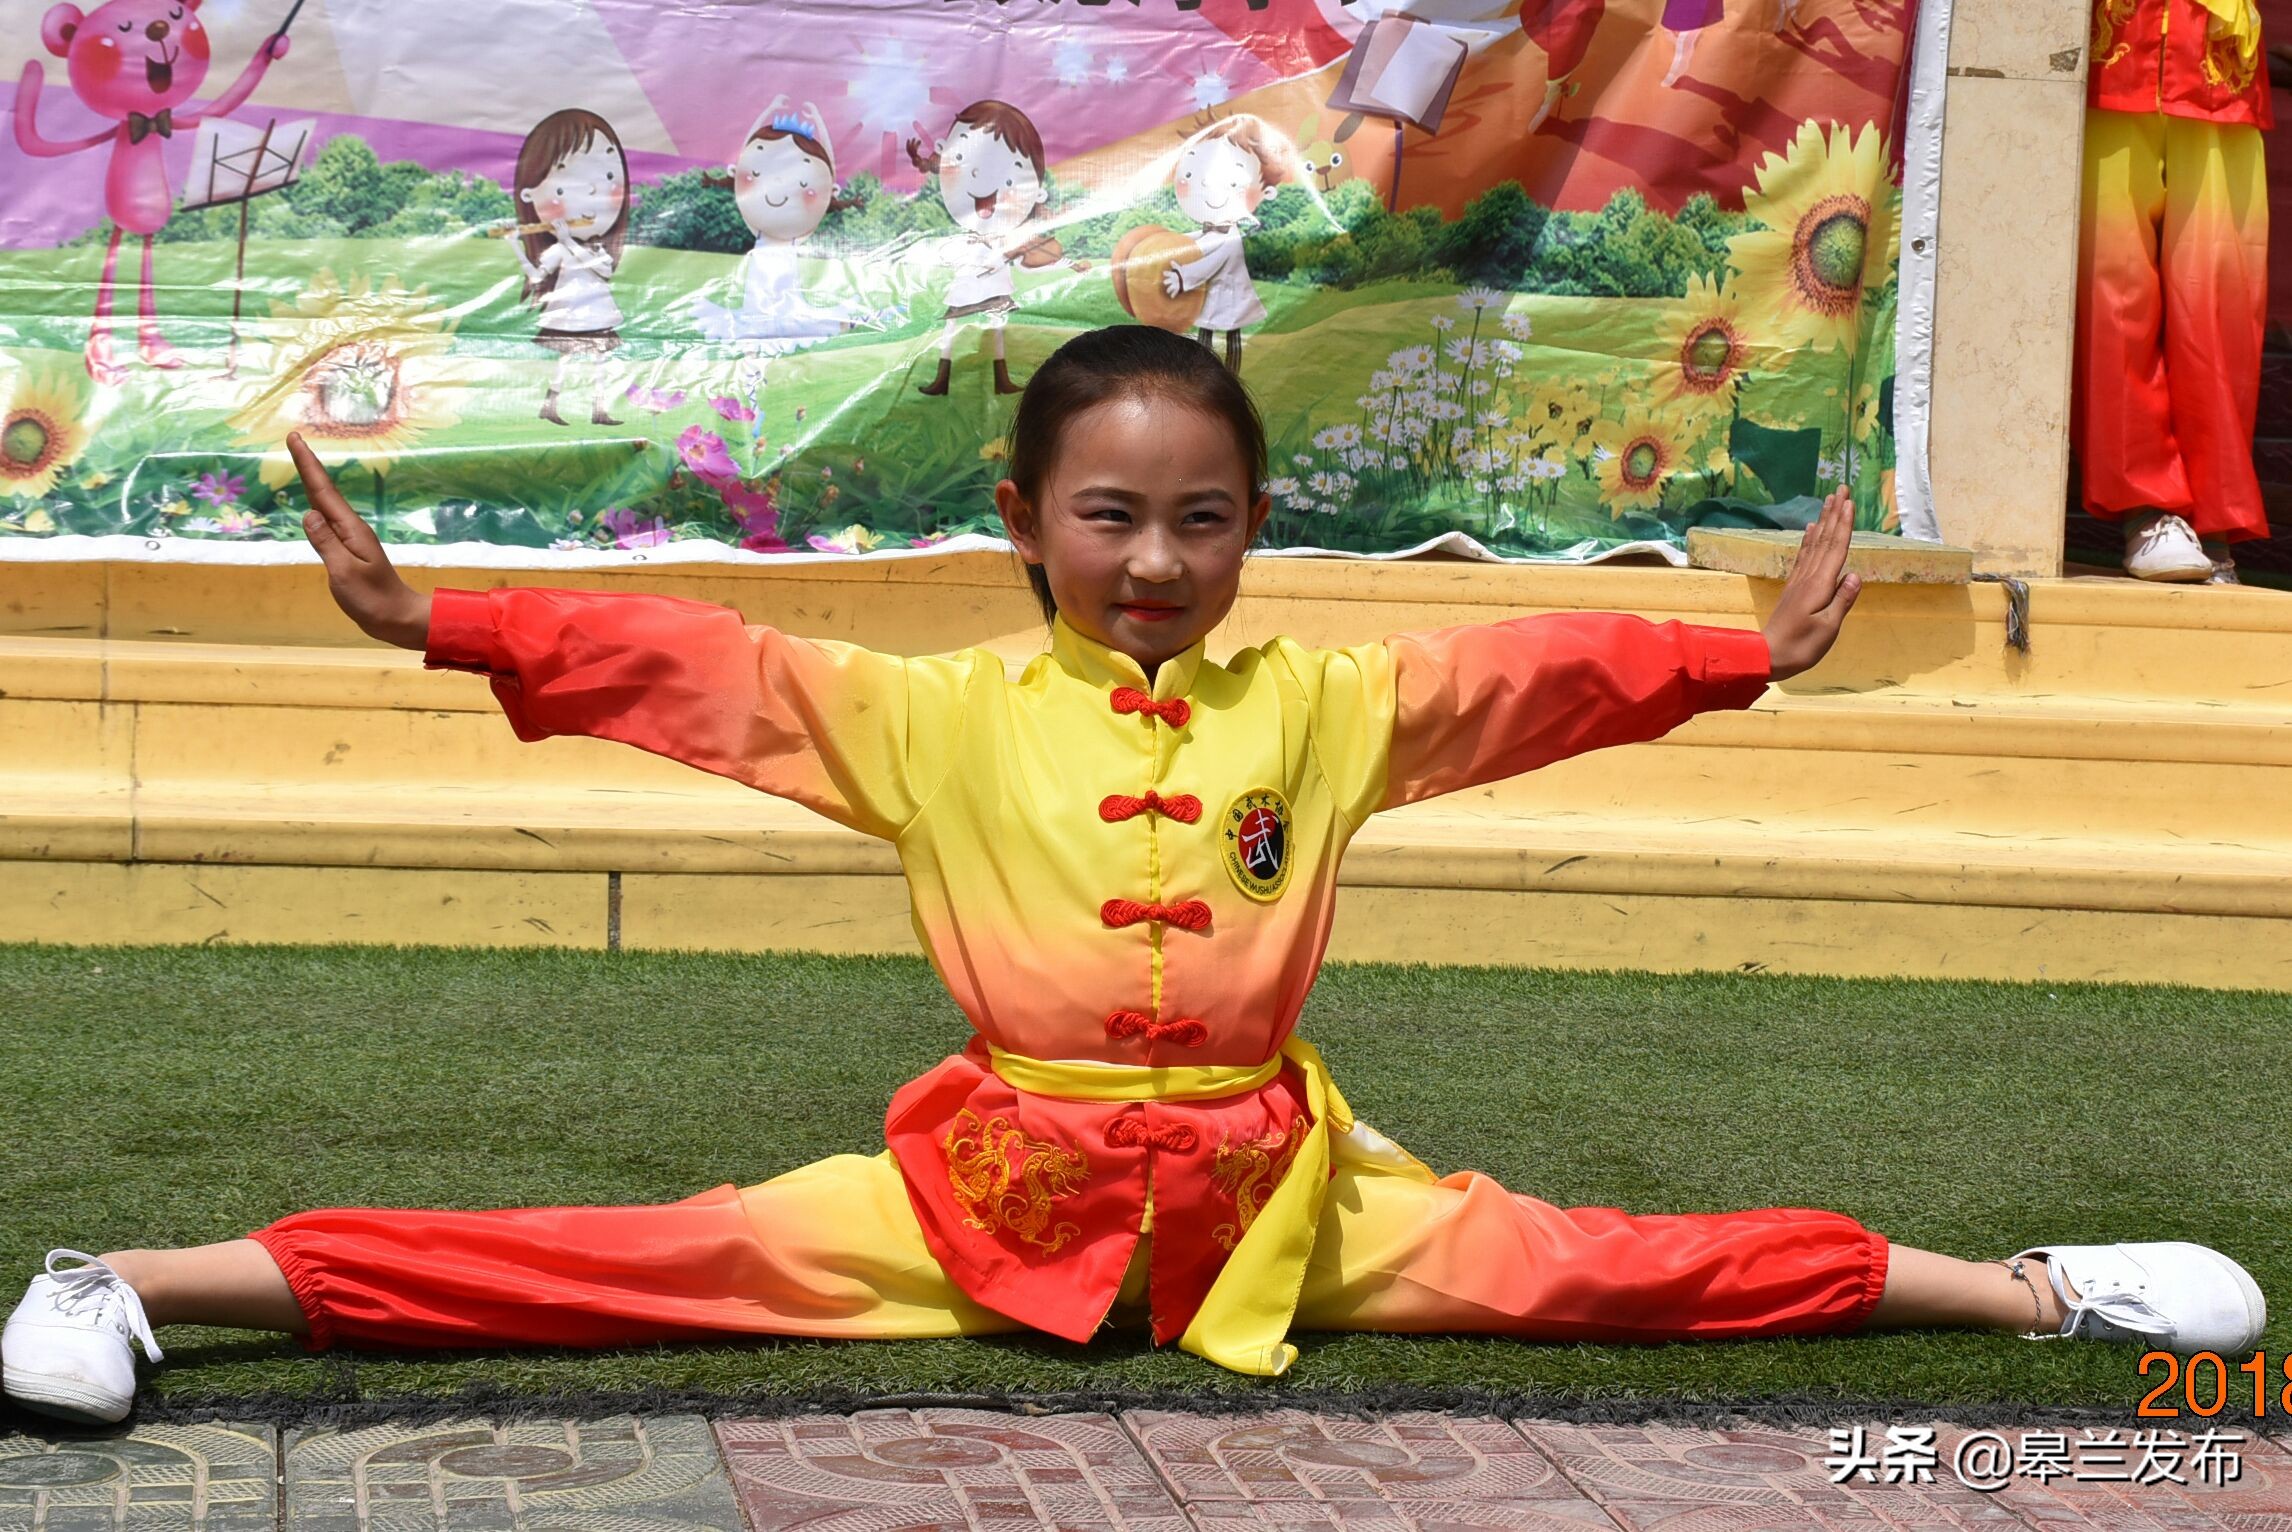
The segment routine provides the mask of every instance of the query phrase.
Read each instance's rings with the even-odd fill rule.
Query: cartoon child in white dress
[[[1026,113],[1003,101],[981,100],[964,108],[935,152],[923,154],[920,140],[907,140],[908,156],[919,170],[936,178],[942,202],[961,232],[943,244],[942,258],[955,272],[946,296],[945,325],[935,377],[918,391],[931,397],[948,394],[955,337],[967,321],[985,326],[992,334],[995,392],[1005,395],[1021,391],[1008,372],[1004,334],[1007,316],[1015,309],[1013,263],[1034,268],[1053,264],[1064,254],[1059,242],[1047,232],[1021,239],[1022,227],[1037,218],[1048,202],[1043,141]],[[1086,263],[1073,262],[1074,270],[1086,270]]]
[[[609,286],[622,254],[629,214],[628,172],[621,141],[605,119],[584,110],[563,110],[544,118],[524,139],[515,168],[513,197],[535,220],[510,232],[525,279],[524,299],[541,310],[536,342],[559,357],[539,417],[560,426],[568,423],[558,411],[558,400],[577,363],[588,363],[593,394],[592,423],[620,425],[606,408],[612,385],[608,359],[619,346],[621,315]]]
[[[710,340],[737,346],[745,357],[740,373],[742,390],[761,420],[765,360],[794,352],[872,318],[861,311],[812,302],[803,292],[803,243],[830,213],[859,205],[860,199],[837,192],[832,146],[822,115],[811,101],[792,112],[785,96],[776,96],[754,122],[730,171],[735,201],[755,242],[740,264],[741,304],[731,310],[696,295],[688,305],[697,330]]]
[[[1206,288],[1205,303],[1196,321],[1196,339],[1214,350],[1213,333],[1225,332],[1227,366],[1239,374],[1242,329],[1267,317],[1243,258],[1244,224],[1254,224],[1254,211],[1283,181],[1297,179],[1301,168],[1293,145],[1256,116],[1241,113],[1221,120],[1187,140],[1173,168],[1173,189],[1181,210],[1201,227],[1196,243],[1202,254],[1198,260],[1171,263],[1162,274],[1163,291],[1169,296]]]

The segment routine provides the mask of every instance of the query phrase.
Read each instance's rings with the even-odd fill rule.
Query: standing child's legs
[[[2269,535],[2253,454],[2266,308],[2268,203],[2261,131],[2255,127],[2167,118],[2164,125],[2165,206],[2161,238],[2165,366],[2170,385],[2171,414],[2192,496],[2187,518],[2201,540],[2226,543]]]

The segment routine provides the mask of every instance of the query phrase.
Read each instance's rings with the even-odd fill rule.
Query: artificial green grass
[[[964,1040],[961,1019],[920,960],[337,948],[74,949],[0,946],[0,1272],[28,1272],[50,1244],[91,1250],[233,1238],[292,1209],[329,1204],[480,1206],[667,1201],[728,1181],[756,1182],[831,1152],[877,1150],[890,1091]],[[2037,1243],[2188,1237],[2231,1251],[2292,1311],[2292,996],[2172,989],[1331,966],[1304,1019],[1359,1113],[1440,1170],[1473,1167],[1548,1201],[1661,1212],[1791,1205],[1843,1209],[1900,1243],[1986,1258]],[[2006,1335],[1942,1332],[1647,1347],[1534,1344],[1483,1338],[1309,1335],[1288,1379],[1254,1381],[1120,1332],[1085,1347],[1034,1338],[871,1343],[774,1341],[601,1353],[305,1356],[289,1342],[227,1331],[174,1330],[145,1394],[162,1408],[257,1397],[372,1402],[485,1391],[562,1397],[675,1392],[760,1401],[920,1393],[1182,1395],[1231,1401],[1417,1390],[1556,1401],[1799,1401],[2131,1408],[2148,1390],[2131,1347],[2026,1343]],[[2273,1372],[2292,1335],[2280,1317],[2265,1340]],[[2250,1380],[2243,1393],[2215,1422],[2250,1419]]]

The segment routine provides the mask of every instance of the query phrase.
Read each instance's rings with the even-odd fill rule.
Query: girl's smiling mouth
[[[769,207],[777,208],[785,206],[790,199],[787,195],[776,199],[766,194],[762,199]]]

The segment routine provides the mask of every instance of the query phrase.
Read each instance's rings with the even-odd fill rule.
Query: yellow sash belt
[[[1034,1095],[1097,1102],[1208,1100],[1248,1093],[1274,1080],[1285,1062],[1297,1065],[1303,1079],[1312,1122],[1292,1165],[1236,1245],[1180,1342],[1181,1348],[1240,1373],[1275,1377],[1289,1369],[1299,1352],[1284,1339],[1300,1298],[1330,1176],[1333,1136],[1351,1132],[1353,1117],[1317,1049],[1293,1036],[1275,1057],[1258,1066],[1148,1066],[1032,1059],[989,1046],[990,1066],[1007,1084]]]

